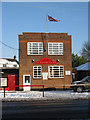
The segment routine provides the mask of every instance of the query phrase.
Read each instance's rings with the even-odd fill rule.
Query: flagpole
[[[47,34],[48,26],[48,14],[46,14],[46,32]]]
[[[46,14],[46,50],[47,52],[48,42],[48,14]]]

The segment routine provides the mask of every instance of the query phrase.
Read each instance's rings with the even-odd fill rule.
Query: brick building
[[[72,61],[71,52],[72,54],[71,47],[71,35],[69,35],[66,33],[27,33],[25,32],[20,35],[19,36],[19,75],[19,84],[22,85],[44,85],[45,88],[54,88],[58,89],[65,88],[69,88],[72,81]],[[34,89],[34,88],[37,89],[37,87],[32,88],[28,87],[24,87],[19,89],[27,90]]]

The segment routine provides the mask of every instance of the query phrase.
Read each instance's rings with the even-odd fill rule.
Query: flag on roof
[[[61,20],[58,20],[48,15],[48,21],[59,22]]]

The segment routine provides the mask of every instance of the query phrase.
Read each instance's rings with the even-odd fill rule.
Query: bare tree
[[[90,42],[88,42],[86,41],[83,45],[81,52],[81,54],[84,58],[86,60],[90,60]]]

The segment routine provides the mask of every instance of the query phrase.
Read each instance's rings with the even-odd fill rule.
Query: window
[[[3,64],[3,67],[7,67],[6,64]]]
[[[63,43],[48,43],[48,55],[63,55]]]
[[[43,55],[43,43],[41,42],[28,42],[27,45],[27,55]]]
[[[25,76],[25,83],[30,83],[30,76]]]
[[[33,78],[41,78],[41,66],[33,66]]]
[[[12,65],[15,67],[17,67],[17,65]]]
[[[64,78],[64,66],[48,66],[49,70],[49,78]]]

